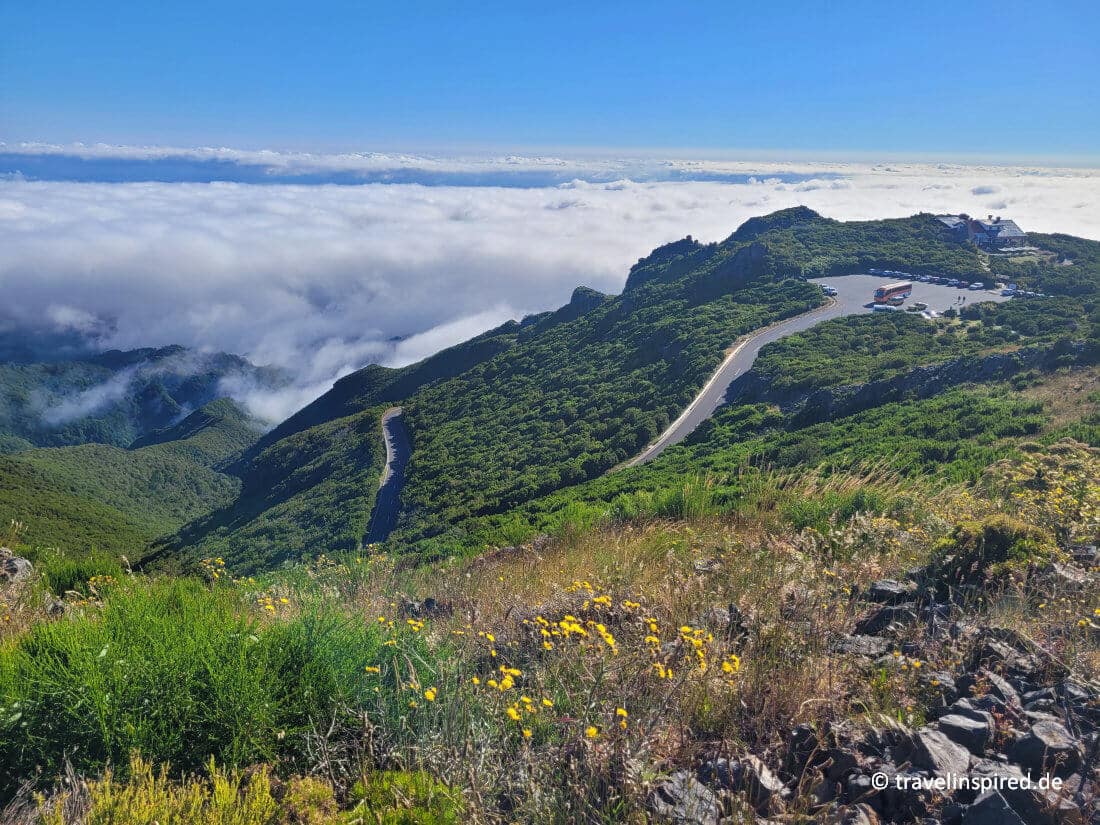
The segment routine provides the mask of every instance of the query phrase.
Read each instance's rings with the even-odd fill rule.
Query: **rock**
[[[1027,825],[1012,808],[1002,794],[995,790],[984,792],[965,812],[962,818],[963,825]]]
[[[976,760],[970,771],[972,780],[995,779],[998,787],[992,789],[1000,793],[1014,812],[1028,825],[1084,825],[1084,820],[1078,807],[1067,794],[1050,791],[1042,791],[1035,787],[1028,787],[1029,781],[1016,766],[984,759]]]
[[[1070,547],[1068,550],[1070,557],[1079,565],[1087,568],[1100,566],[1100,549],[1095,545],[1076,545]]]
[[[825,771],[826,778],[832,782],[838,782],[859,768],[859,762],[855,753],[845,748],[830,748],[828,752],[828,762]]]
[[[863,619],[855,626],[855,634],[876,636],[888,630],[914,622],[917,618],[916,607],[915,603],[904,603],[884,606]]]
[[[926,672],[922,671],[918,679],[919,684],[932,696],[937,698],[941,704],[945,705],[955,700],[959,693],[953,676],[945,671],[934,671]]]
[[[800,724],[793,729],[788,739],[784,769],[788,775],[799,777],[808,765],[821,759],[821,744],[817,734],[813,727],[807,724]]]
[[[930,771],[937,775],[953,774],[958,775],[966,774],[970,766],[970,756],[967,750],[947,737],[942,731],[926,726],[912,733],[912,748],[910,759],[914,767]]]
[[[833,642],[831,649],[835,652],[843,654],[872,658],[876,658],[885,655],[889,651],[891,646],[888,641],[875,636],[861,635],[845,635]]]
[[[863,803],[838,807],[828,813],[814,818],[823,825],[877,825],[880,821],[878,815],[870,805]]]
[[[732,760],[721,758],[709,760],[701,765],[698,772],[698,779],[708,785],[734,793],[744,793],[750,804],[760,813],[764,814],[780,812],[782,805],[782,798],[785,792],[784,785],[759,758],[752,755],[747,755],[739,759]]]
[[[33,564],[28,560],[15,555],[11,550],[5,547],[0,547],[0,583],[14,583],[24,580],[30,576],[33,571]]]
[[[1089,573],[1081,569],[1069,565],[1053,562],[1038,572],[1038,587],[1045,593],[1051,596],[1080,593],[1089,590],[1095,586]]]
[[[999,710],[1015,709],[1017,711],[1023,708],[1019,694],[1004,678],[993,672],[986,669],[982,669],[975,673],[968,673],[959,678],[957,685],[960,695],[974,697],[976,703],[979,707],[990,703],[981,701],[991,696],[997,700],[996,705]]]
[[[976,706],[972,699],[962,698],[957,700],[946,709],[945,715],[951,714],[961,716],[983,723],[992,728],[994,720],[992,714]]]
[[[916,585],[912,582],[901,582],[890,579],[882,579],[871,583],[866,596],[867,601],[883,604],[895,604],[906,601],[915,593]]]
[[[983,755],[992,734],[992,724],[970,717],[958,714],[949,714],[942,717],[936,722],[936,726],[953,742],[965,748],[972,753],[979,756]]]
[[[721,814],[721,810],[717,796],[689,771],[678,771],[657,785],[649,795],[649,808],[658,820],[681,825],[718,825]]]
[[[1044,720],[1035,723],[1027,734],[1017,740],[1009,752],[1010,759],[1019,764],[1034,777],[1050,772],[1064,778],[1073,773],[1080,764],[1081,756],[1078,743],[1063,725],[1053,720]]]

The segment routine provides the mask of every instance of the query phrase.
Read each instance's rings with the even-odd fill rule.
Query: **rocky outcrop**
[[[0,584],[10,584],[27,579],[33,573],[33,565],[29,560],[16,556],[8,547],[0,547]]]

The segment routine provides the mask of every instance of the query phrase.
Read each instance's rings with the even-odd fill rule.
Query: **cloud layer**
[[[888,165],[649,162],[649,166],[675,170],[676,179],[601,180],[617,161],[572,162],[576,180],[555,186],[255,185],[240,183],[79,183],[11,178],[0,182],[0,312],[45,329],[97,334],[102,345],[123,348],[175,344],[233,352],[291,369],[298,379],[293,392],[265,395],[247,388],[234,388],[260,415],[276,421],[327,388],[336,377],[367,363],[406,364],[510,318],[558,306],[582,283],[610,293],[620,290],[631,263],[659,244],[690,234],[705,241],[723,238],[748,217],[801,203],[840,220],[900,216],[922,211],[998,213],[1015,218],[1025,230],[1061,231],[1100,239],[1100,172],[1090,170],[895,164]],[[482,161],[497,179],[507,180],[511,169],[546,163],[546,159]]]

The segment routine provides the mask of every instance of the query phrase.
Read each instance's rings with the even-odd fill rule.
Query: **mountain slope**
[[[224,399],[207,405],[149,443],[131,450],[100,444],[32,449],[0,460],[0,474],[5,478],[0,510],[2,517],[20,519],[28,525],[27,543],[54,544],[75,550],[92,546],[138,557],[150,540],[232,500],[240,481],[216,469],[256,440],[260,430],[234,402]],[[112,531],[113,522],[119,525],[117,537]],[[43,519],[43,513],[55,514]]]
[[[33,446],[54,447],[93,443],[123,447],[175,423],[194,410],[226,394],[221,387],[228,380],[275,388],[286,383],[286,376],[276,370],[256,367],[243,358],[223,353],[202,353],[176,346],[162,348],[85,354],[70,360],[10,361],[0,363],[0,452],[13,452]],[[0,339],[0,349],[13,349]],[[33,357],[46,358],[41,352]]]
[[[234,467],[248,489],[269,471],[258,456],[281,441],[377,404],[402,404],[413,447],[395,542],[429,553],[444,553],[465,541],[462,522],[507,510],[554,490],[595,478],[634,453],[680,412],[721,359],[723,351],[739,334],[821,304],[821,290],[801,279],[807,275],[850,271],[867,265],[904,266],[913,271],[973,272],[983,265],[976,248],[958,242],[930,215],[898,220],[843,223],[823,218],[806,209],[793,209],[748,223],[722,243],[702,244],[689,238],[661,247],[632,267],[622,295],[604,296],[580,288],[566,307],[506,325],[402,371],[369,367],[343,379],[334,389],[268,435]],[[160,554],[161,558],[211,543],[205,538],[208,525],[194,524]],[[224,527],[236,521],[229,515],[219,529],[218,547],[227,560],[249,552],[247,540]],[[280,558],[348,547],[349,536],[339,542],[271,548]],[[355,455],[341,457],[341,467],[360,468]]]

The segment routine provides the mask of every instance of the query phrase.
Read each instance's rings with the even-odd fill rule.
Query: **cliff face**
[[[1062,341],[1050,346],[1027,347],[1011,353],[997,353],[984,356],[969,356],[920,367],[890,378],[859,384],[818,389],[808,393],[775,391],[758,372],[751,370],[733,382],[726,395],[726,403],[737,404],[766,403],[777,405],[800,426],[847,416],[891,402],[931,397],[959,384],[1004,380],[1017,373],[1031,369],[1046,369],[1083,363],[1088,353],[1084,343]]]

